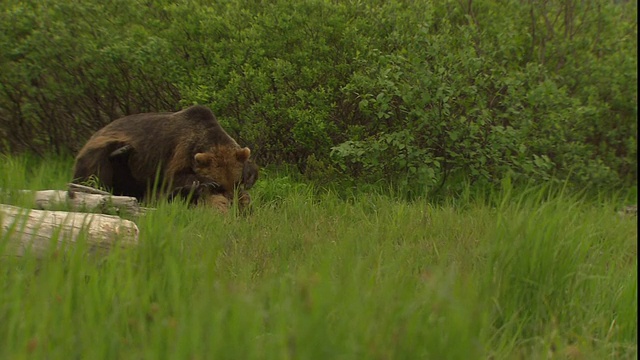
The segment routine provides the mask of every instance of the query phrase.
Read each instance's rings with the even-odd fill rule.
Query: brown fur
[[[241,182],[244,170],[244,165],[250,156],[250,152],[249,148],[245,148],[241,149],[224,147],[217,147],[210,152],[202,153],[198,153],[194,156],[195,160],[195,171],[198,176],[207,179],[211,179],[221,185],[226,193],[233,193],[233,189]]]
[[[233,203],[233,194],[226,194],[206,192],[200,195],[197,202],[200,206],[201,205],[214,208],[222,213],[227,213],[229,209]],[[238,195],[237,201],[238,209],[242,212],[250,211],[251,198],[248,192],[241,190]]]
[[[116,120],[96,132],[78,153],[74,169],[74,182],[84,182],[94,175],[98,177],[102,185],[120,194],[134,196],[141,198],[148,196],[149,189],[153,186],[157,173],[160,190],[164,192],[181,187],[187,187],[200,183],[215,182],[221,185],[223,193],[232,193],[234,188],[242,181],[244,165],[250,155],[250,150],[239,146],[235,140],[228,135],[208,108],[196,105],[175,113],[151,113],[131,115]],[[131,151],[114,157],[110,155],[123,146],[129,146]]]
[[[254,185],[258,178],[259,168],[252,160],[247,160],[244,165],[242,177],[242,183],[244,186],[244,190],[248,190]]]
[[[231,206],[234,200],[234,192],[221,192],[219,188],[205,188],[193,197],[192,195],[192,203],[213,207],[219,210],[225,209],[221,212],[226,213]],[[241,183],[242,187],[238,192],[237,204],[240,211],[244,213],[250,210],[251,201],[251,197],[247,190],[251,188],[257,180],[259,168],[253,161],[247,160],[244,164]]]
[[[231,204],[228,198],[221,194],[217,194],[213,195],[208,195],[202,198],[201,203],[208,207],[211,207],[219,211],[224,214],[228,213],[229,207],[230,209]]]

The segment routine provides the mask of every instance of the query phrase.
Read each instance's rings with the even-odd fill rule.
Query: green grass
[[[7,359],[116,359],[537,359],[541,358],[628,359],[637,358],[637,218],[624,218],[615,213],[622,200],[583,198],[539,188],[515,191],[506,182],[503,191],[484,196],[465,195],[436,205],[425,199],[409,202],[378,194],[361,194],[345,199],[274,174],[259,181],[252,193],[256,203],[251,216],[221,215],[204,208],[189,209],[181,204],[159,204],[157,210],[137,220],[141,232],[139,248],[115,251],[104,258],[86,257],[82,244],[65,255],[55,254],[44,259],[0,257],[0,358]],[[70,175],[70,161],[33,162],[22,158],[3,158],[0,167],[1,189],[63,189]],[[3,193],[3,203],[25,204],[29,200]]]

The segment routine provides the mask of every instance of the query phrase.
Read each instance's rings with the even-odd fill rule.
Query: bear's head
[[[234,191],[234,188],[240,184],[243,178],[243,172],[246,162],[249,158],[250,154],[250,149],[246,147],[244,148],[221,147],[209,152],[197,153],[194,157],[194,171],[198,177],[221,184],[225,192],[230,193]]]

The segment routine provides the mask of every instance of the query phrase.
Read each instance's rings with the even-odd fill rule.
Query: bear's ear
[[[250,155],[250,149],[247,147],[237,150],[236,155],[236,159],[240,162],[244,163],[245,161],[249,159]]]
[[[198,153],[196,154],[195,154],[194,158],[196,165],[200,167],[204,167],[208,166],[211,162],[212,158],[205,153]]]

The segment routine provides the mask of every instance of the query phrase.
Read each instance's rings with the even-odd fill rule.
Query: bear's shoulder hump
[[[186,120],[194,121],[204,123],[217,123],[215,116],[212,111],[208,108],[204,106],[200,105],[194,105],[176,113],[174,115],[182,118]]]

